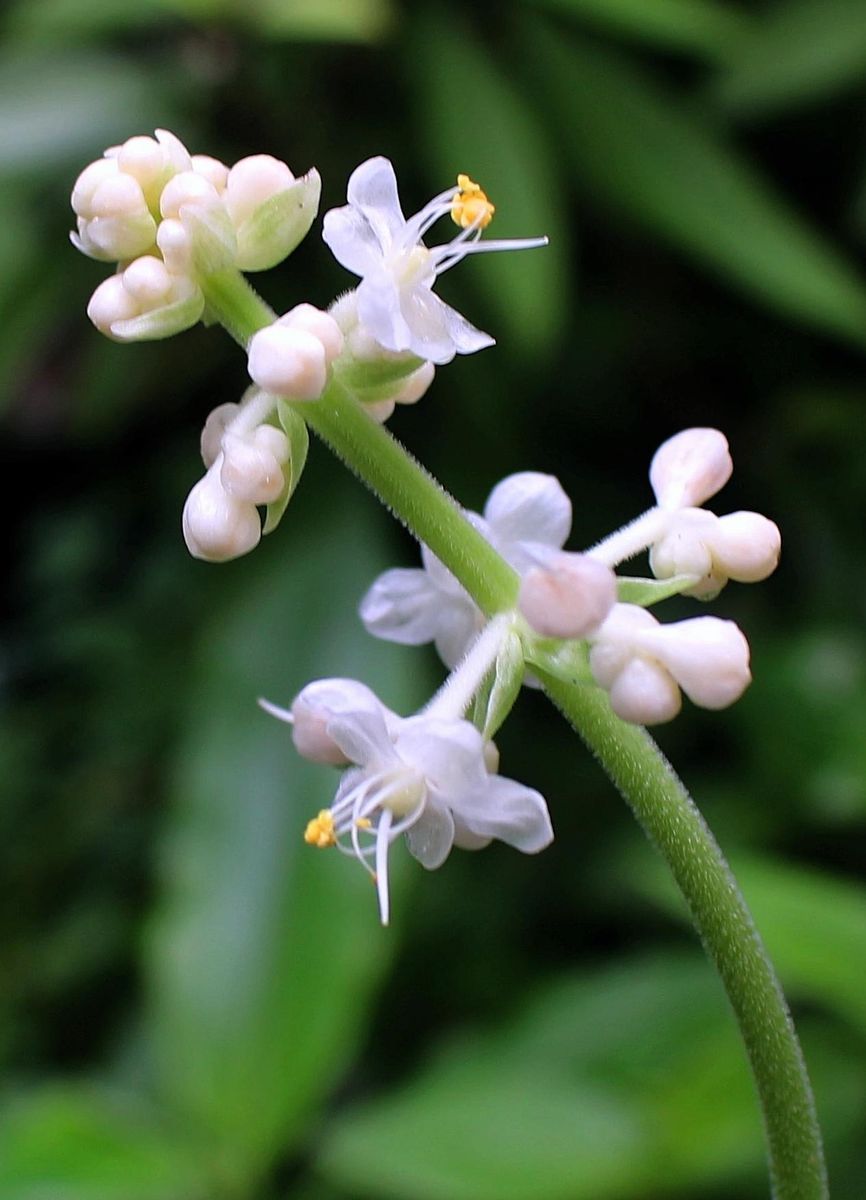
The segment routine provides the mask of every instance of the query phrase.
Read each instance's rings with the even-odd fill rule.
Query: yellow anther
[[[372,821],[368,818],[358,818],[355,822],[356,828],[364,830],[372,828]]]
[[[325,809],[320,811],[316,817],[310,820],[307,824],[304,835],[305,842],[318,848],[327,848],[336,845],[333,816],[330,810]]]
[[[455,223],[465,229],[471,227],[486,228],[492,219],[496,208],[489,200],[483,189],[466,174],[459,174],[457,178],[458,189],[452,198],[451,216]]]

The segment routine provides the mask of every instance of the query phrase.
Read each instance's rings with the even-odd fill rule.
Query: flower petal
[[[494,487],[484,508],[484,516],[492,528],[496,540],[504,544],[525,541],[541,543],[558,548],[562,547],[570,532],[572,515],[571,503],[558,480],[553,476],[536,472],[522,472],[507,477]]]
[[[453,808],[450,797],[485,787],[488,777],[483,755],[484,741],[478,730],[468,721],[457,719],[450,720],[420,715],[404,720],[394,740],[395,751],[401,760],[414,767],[423,774],[435,798]]]
[[[395,173],[392,163],[381,155],[362,162],[353,172],[348,181],[347,196],[350,205],[358,210],[369,223],[375,234],[383,252],[387,252],[395,241],[399,240],[405,228],[406,222],[400,204]]]
[[[379,241],[369,223],[361,213],[349,206],[329,210],[324,216],[322,236],[339,263],[354,274],[362,276],[375,269],[381,261],[382,253]]]
[[[515,781],[497,776],[489,776],[484,788],[471,790],[449,801],[456,818],[468,830],[481,837],[496,838],[526,853],[536,853],[550,844],[554,837],[546,802],[540,793]]]
[[[429,284],[420,283],[410,287],[404,287],[400,293],[401,310],[412,337],[409,348],[420,357],[436,364],[443,364],[451,361],[457,353],[471,353],[494,344],[494,339],[476,328],[454,309],[449,306],[433,293]]]
[[[484,625],[483,615],[467,595],[464,600],[449,600],[440,612],[438,630],[434,639],[436,650],[445,666],[451,669],[458,664]]]
[[[391,733],[400,728],[392,713],[389,721],[384,704],[376,711],[358,711],[338,715],[327,721],[326,729],[328,734],[349,760],[362,766],[379,766],[395,758]]]
[[[426,868],[430,870],[440,867],[446,859],[454,843],[455,833],[455,823],[448,809],[434,800],[428,799],[423,814],[406,833],[407,846],[411,854]]]
[[[359,614],[367,631],[377,637],[404,645],[420,645],[432,641],[438,632],[443,600],[440,590],[424,570],[399,568],[386,571],[376,579],[361,601]]]
[[[401,296],[393,274],[377,263],[373,268],[365,272],[364,277],[357,290],[357,310],[360,321],[371,336],[386,349],[398,352],[410,350],[424,357],[420,352],[415,350],[413,335],[401,309]]]

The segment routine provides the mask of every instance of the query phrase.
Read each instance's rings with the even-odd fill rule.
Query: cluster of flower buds
[[[317,212],[321,184],[315,169],[297,180],[285,163],[265,154],[245,158],[230,167],[209,156],[191,155],[172,133],[158,129],[154,137],[137,136],[109,149],[78,176],[71,199],[78,227],[70,236],[77,248],[90,257],[119,265],[121,283],[109,279],[95,291],[88,312],[95,325],[108,336],[120,341],[169,336],[193,325],[203,314],[205,304],[197,283],[197,274],[229,264],[244,272],[269,269],[287,256],[307,233]]]
[[[755,512],[741,511],[720,517],[699,506],[718,492],[729,479],[733,468],[726,439],[718,430],[699,428],[686,430],[665,442],[654,455],[649,476],[658,506],[653,515],[658,527],[650,545],[650,566],[656,578],[665,579],[678,575],[695,575],[698,581],[685,593],[701,599],[714,598],[730,579],[739,582],[758,582],[768,577],[778,565],[781,543],[779,529],[772,521]]]
[[[750,682],[748,642],[733,622],[702,616],[663,626],[644,607],[676,592],[704,598],[719,591],[726,580],[753,581],[765,578],[777,565],[781,540],[775,523],[756,513],[736,513],[722,518],[695,506],[722,488],[733,467],[725,438],[715,429],[689,429],[664,442],[652,460],[651,480],[659,505],[584,554],[562,550],[571,525],[571,504],[555,478],[528,471],[508,477],[494,488],[482,514],[467,515],[520,576],[518,609],[532,632],[540,638],[586,641],[591,679],[609,692],[612,707],[625,720],[648,725],[670,720],[681,708],[681,690],[697,705],[715,710],[736,701]],[[455,666],[484,624],[484,617],[454,577],[426,548],[422,548],[422,568],[389,570],[376,580],[360,604],[360,615],[369,633],[409,645],[433,641],[447,666]],[[656,581],[618,580],[612,567],[648,548]],[[638,603],[628,602],[630,587],[640,598]],[[672,580],[669,590],[656,580]]]
[[[222,404],[209,415],[201,436],[201,453],[207,472],[192,489],[185,504],[182,523],[186,543],[193,556],[209,561],[226,561],[247,553],[258,544],[263,530],[256,506],[275,504],[287,488],[286,470],[292,456],[291,443],[286,433],[268,421],[275,408],[271,398],[252,387],[241,404]]]

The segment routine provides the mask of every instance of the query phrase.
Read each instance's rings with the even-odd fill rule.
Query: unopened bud
[[[289,188],[295,181],[294,175],[285,163],[269,155],[261,154],[240,159],[228,172],[226,186],[226,202],[230,217],[237,228],[251,217],[262,204],[276,194]]]
[[[641,639],[644,650],[652,653],[667,669],[693,703],[708,709],[720,709],[728,706],[740,697],[751,681],[749,665],[750,652],[747,640],[734,622],[705,615],[648,630]]]
[[[723,516],[719,519],[716,543],[716,556],[730,578],[740,582],[758,582],[768,577],[778,566],[781,547],[781,536],[777,524],[765,517],[755,512],[741,511]]]
[[[143,256],[130,264],[123,273],[104,281],[93,293],[87,312],[94,325],[107,336],[117,341],[149,340],[167,337],[188,328],[197,322],[204,308],[204,300],[197,286],[189,279],[171,274],[161,260],[153,256]]]
[[[205,476],[192,489],[185,504],[182,521],[184,538],[189,551],[195,557],[210,562],[223,562],[242,556],[255,548],[261,538],[261,524],[255,506],[237,499],[226,492],[222,485],[219,472],[223,461],[219,456]]]
[[[303,303],[296,306],[278,319],[277,325],[298,329],[311,334],[322,343],[327,365],[340,355],[343,348],[344,338],[339,326],[330,314],[308,303]]]
[[[215,408],[208,416],[202,431],[200,442],[200,448],[203,461],[207,469],[213,464],[222,449],[222,439],[228,425],[241,412],[241,405],[234,403],[225,403]]]
[[[327,360],[324,346],[318,337],[301,329],[288,327],[277,322],[257,332],[250,341],[248,367],[250,376],[264,391],[296,400],[317,400],[321,395],[327,382]]]
[[[318,209],[322,181],[314,169],[296,180],[285,163],[264,154],[241,160],[230,169],[224,195],[228,213],[237,236],[237,268],[246,271],[269,270],[292,252],[309,230]]]
[[[588,556],[563,552],[555,555],[547,566],[531,567],[521,580],[518,607],[532,628],[543,637],[584,638],[602,623],[616,602],[617,594],[616,576],[611,569]]]
[[[655,453],[650,468],[650,481],[658,503],[662,508],[673,509],[698,506],[718,492],[730,478],[733,467],[727,441],[720,431],[709,428],[691,428],[683,431],[664,442]]]
[[[270,425],[261,425],[250,434],[240,435],[227,431],[222,440],[224,459],[221,470],[221,482],[226,491],[237,498],[257,505],[273,503],[282,493],[286,481],[281,467],[288,459],[290,451],[288,438],[283,432]]]
[[[220,203],[220,197],[215,187],[202,175],[190,170],[174,176],[164,188],[160,198],[160,211],[163,218],[180,219],[180,209],[185,205],[210,207]]]
[[[222,162],[212,157],[205,155],[192,155],[192,169],[211,183],[218,193],[222,194],[226,188],[229,172],[229,168]]]

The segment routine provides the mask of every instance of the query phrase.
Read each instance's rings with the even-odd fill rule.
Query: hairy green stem
[[[740,1028],[759,1093],[767,1137],[773,1194],[776,1200],[825,1200],[828,1194],[821,1139],[805,1062],[778,979],[734,878],[710,830],[674,772],[645,729],[622,722],[611,710],[605,694],[599,689],[563,679],[545,668],[543,656],[533,658],[533,668],[550,696],[600,762],[671,869],[706,948],[720,974]],[[465,517],[456,503],[384,428],[376,424],[343,389],[332,382],[321,401],[295,406],[310,426],[408,528],[437,555],[488,616],[514,607],[518,583],[515,573]],[[274,316],[263,302],[251,300],[249,287],[239,275],[236,286],[221,275],[218,287],[203,287],[211,310],[241,344]]]

